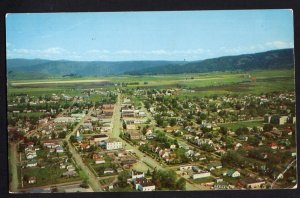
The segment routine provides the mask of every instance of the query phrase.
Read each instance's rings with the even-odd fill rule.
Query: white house
[[[201,178],[210,177],[211,176],[210,172],[206,171],[202,171],[204,170],[197,172],[192,172],[190,175],[192,179],[197,179]]]
[[[134,180],[135,184],[136,190],[143,191],[155,191],[155,185],[149,180],[143,177],[144,178],[138,178]]]
[[[56,149],[56,152],[59,153],[63,153],[64,151],[64,150],[62,146],[58,146]]]
[[[132,170],[131,175],[132,179],[143,178],[145,176],[143,172],[138,171],[134,170]]]
[[[235,178],[240,177],[240,173],[237,171],[233,170],[229,170],[222,175],[226,176],[226,175],[233,178]]]
[[[35,161],[32,161],[28,162],[26,166],[29,167],[36,167],[37,166],[37,162]]]

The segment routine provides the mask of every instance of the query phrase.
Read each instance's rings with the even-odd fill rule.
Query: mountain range
[[[293,49],[290,48],[257,53],[231,56],[227,56],[202,60],[189,62],[185,61],[121,61],[117,62],[101,61],[79,61],[57,60],[27,59],[8,59],[7,62],[8,79],[23,79],[46,78],[55,76],[59,77],[76,76],[96,76],[119,75],[125,74],[130,75],[143,75],[168,74],[191,73],[198,73],[218,71],[235,71],[240,70],[244,71],[260,69],[286,69],[294,67],[294,56]]]

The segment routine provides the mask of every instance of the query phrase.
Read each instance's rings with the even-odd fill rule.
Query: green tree
[[[171,118],[169,122],[170,126],[175,126],[177,122],[175,118]]]
[[[70,141],[71,143],[75,143],[77,140],[75,136],[73,135],[70,136]]]
[[[183,178],[181,178],[177,180],[176,185],[176,190],[185,190],[186,188],[186,180]]]
[[[222,126],[221,125],[219,132],[220,133],[223,135],[227,135],[228,129],[226,127]]]
[[[128,171],[125,171],[121,172],[118,176],[118,182],[120,187],[126,187],[128,185],[127,180],[128,178],[129,180],[129,173]]]

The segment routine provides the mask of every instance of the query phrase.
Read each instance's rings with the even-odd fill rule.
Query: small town
[[[40,193],[74,193],[81,192],[93,196],[109,194],[141,194],[155,197],[168,192],[172,198],[188,194],[207,193],[213,197],[222,192],[237,196],[244,194],[251,196],[262,191],[275,193],[280,192],[285,196],[285,189],[296,189],[298,184],[297,169],[297,152],[296,65],[294,45],[294,10],[288,7],[269,9],[231,9],[223,10],[171,9],[172,2],[167,2],[165,10],[151,10],[152,3],[148,5],[150,9],[114,10],[105,11],[104,6],[102,11],[95,12],[100,4],[87,12],[65,12],[51,13],[57,6],[49,6],[49,12],[18,13],[21,11],[10,12],[5,15],[6,57],[4,63],[6,78],[3,102],[6,116],[3,120],[7,134],[7,153],[4,149],[8,167],[4,175],[10,194],[27,194],[38,197]],[[187,2],[186,6],[195,6]]]
[[[296,183],[295,106],[295,93],[271,93],[259,95],[235,95],[208,97],[183,97],[185,92],[192,92],[185,89],[127,89],[116,84],[116,90],[94,89],[84,89],[78,94],[46,94],[41,96],[15,95],[8,100],[9,136],[16,163],[14,168],[17,173],[17,185],[26,192],[36,190],[52,192],[147,191],[182,190],[268,189],[273,188],[291,187]]]

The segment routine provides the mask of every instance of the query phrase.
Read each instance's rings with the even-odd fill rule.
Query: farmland
[[[43,80],[25,80],[8,82],[8,95],[11,93],[30,93],[38,95],[39,93],[44,94],[48,92],[53,92],[75,94],[77,89],[109,87],[120,87],[134,88],[138,87],[145,88],[182,88],[188,90],[182,95],[189,96],[205,96],[221,94],[232,94],[230,93],[245,94],[252,93],[254,94],[263,93],[267,91],[282,91],[280,90],[290,91],[294,90],[294,70],[256,70],[258,71],[244,72],[218,72],[210,73],[188,74],[161,75],[147,76],[111,76],[96,78],[95,77],[74,79],[63,79],[63,78]],[[256,81],[252,83],[249,79],[249,75],[256,77]]]

